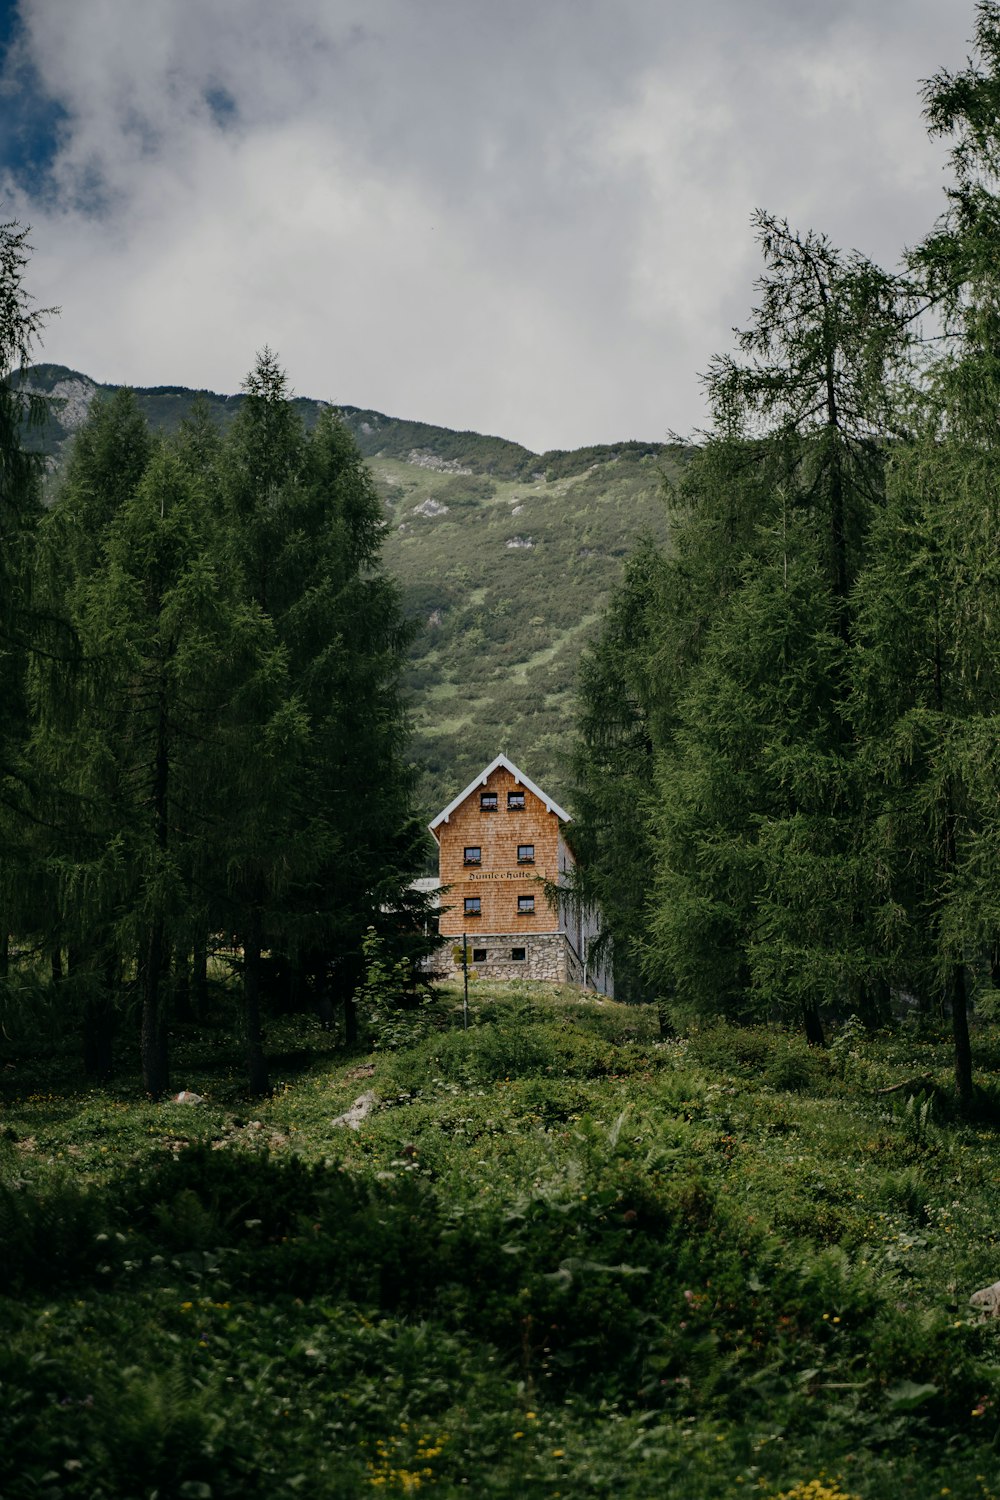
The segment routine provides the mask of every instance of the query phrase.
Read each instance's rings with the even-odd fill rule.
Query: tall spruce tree
[[[209,919],[194,878],[205,862],[203,847],[211,838],[211,769],[218,742],[217,712],[220,697],[230,686],[239,611],[220,559],[220,539],[207,488],[178,444],[152,443],[129,392],[96,406],[79,436],[63,490],[43,528],[43,555],[53,606],[65,611],[81,653],[72,674],[58,660],[40,660],[36,674],[36,754],[53,794],[51,863],[60,872],[66,937],[84,994],[85,1042],[103,1073],[110,1066],[110,1025],[124,970],[135,963],[142,1000],[141,1057],[145,1088],[157,1098],[169,1084],[165,1023],[171,952],[179,943],[184,952]]]
[[[130,392],[95,401],[77,435],[61,485],[40,529],[36,571],[37,599],[49,618],[64,622],[63,649],[35,654],[32,661],[32,763],[40,797],[39,818],[46,830],[42,843],[52,890],[50,945],[67,953],[71,994],[79,1001],[86,1072],[107,1077],[112,1067],[112,1039],[125,959],[114,924],[124,898],[113,853],[123,817],[122,792],[117,774],[115,730],[109,719],[117,705],[107,694],[109,658],[88,630],[89,594],[105,565],[105,540],[119,510],[134,497],[151,456],[151,436]]]
[[[29,649],[46,632],[33,602],[31,564],[33,537],[41,512],[41,457],[25,449],[24,430],[44,417],[44,402],[28,393],[23,373],[45,320],[55,309],[35,309],[24,284],[29,257],[28,230],[15,221],[0,222],[0,705],[0,980],[6,975],[11,926],[36,923],[37,916],[26,898],[33,884],[31,823],[27,818],[27,768],[24,753],[29,731],[25,681]]]
[[[745,581],[719,613],[678,707],[677,731],[658,762],[660,859],[650,923],[652,951],[685,1014],[712,1011],[743,1019],[776,1012],[802,1023],[812,1042],[822,1042],[822,1005],[842,993],[858,954],[849,952],[850,865],[838,816],[844,801],[843,737],[838,689],[844,651],[835,599],[824,566],[825,544],[803,516],[791,516],[787,525],[770,536],[770,550],[756,557]]]
[[[412,777],[404,758],[405,722],[398,686],[406,640],[397,591],[381,570],[379,555],[384,520],[372,481],[346,428],[329,412],[307,436],[288,394],[286,378],[273,355],[265,349],[245,385],[246,399],[222,453],[223,494],[228,528],[227,556],[247,608],[269,621],[285,675],[280,696],[235,704],[232,721],[235,810],[224,846],[234,920],[244,955],[244,991],[250,1085],[258,1093],[268,1088],[259,1014],[265,948],[342,978],[347,1006],[360,973],[362,933],[402,898],[404,887],[421,862],[419,837],[411,809]]]
[[[1000,517],[995,476],[1000,453],[995,424],[1000,394],[1000,111],[1000,6],[988,2],[977,6],[974,58],[961,72],[937,74],[924,88],[930,133],[950,140],[953,175],[943,219],[911,255],[912,268],[923,277],[944,329],[913,398],[913,440],[894,453],[887,507],[873,534],[870,561],[858,584],[859,636],[855,660],[855,718],[864,740],[871,790],[870,865],[881,873],[881,922],[896,952],[896,982],[939,1001],[952,1017],[957,1091],[966,1104],[973,1094],[972,1058],[967,1013],[972,978],[1000,930],[994,875],[1000,844],[997,698],[1000,690],[1000,575],[996,546]]]
[[[715,423],[673,503],[671,545],[659,589],[661,613],[638,652],[652,689],[649,718],[655,763],[654,854],[646,919],[646,964],[661,990],[674,990],[685,1007],[710,1005],[741,1014],[777,1005],[801,1016],[813,1041],[821,1039],[820,1005],[848,991],[870,994],[864,956],[864,903],[854,846],[858,821],[850,724],[846,714],[852,590],[870,521],[884,494],[885,433],[893,406],[893,377],[904,367],[910,340],[911,289],[858,254],[842,255],[821,235],[797,235],[782,221],[761,213],[755,222],[766,265],[751,326],[738,337],[740,356],[714,360],[707,381]],[[829,874],[839,867],[846,871],[837,899],[830,901]],[[811,981],[800,972],[809,954]]]
[[[653,854],[651,833],[654,784],[654,723],[663,699],[650,661],[659,631],[667,564],[658,546],[646,540],[629,559],[603,625],[600,637],[581,662],[577,735],[573,750],[574,806],[575,898],[599,914],[600,927],[594,959],[606,956],[613,967],[616,997],[631,1002],[654,997],[642,965]]]

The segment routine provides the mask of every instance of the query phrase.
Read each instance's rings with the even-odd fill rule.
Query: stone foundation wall
[[[520,979],[579,984],[583,984],[583,966],[564,933],[532,934],[522,932],[469,936],[470,960],[470,975],[495,980],[513,980]],[[430,967],[453,977],[461,977],[461,940],[443,946],[432,956]],[[486,949],[486,960],[475,960],[471,954]],[[513,949],[524,949],[524,959],[512,959]]]

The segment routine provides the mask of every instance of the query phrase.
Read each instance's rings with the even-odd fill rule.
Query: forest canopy
[[[129,390],[93,402],[48,509],[41,508],[39,461],[22,450],[23,401],[8,378],[39,325],[23,290],[25,231],[8,224],[1,232],[3,382],[0,393],[6,579],[1,667],[4,677],[1,929],[5,973],[11,946],[52,968],[47,995],[62,1028],[81,1027],[85,1068],[99,1080],[111,1074],[114,1036],[129,1013],[139,1020],[143,1083],[154,1099],[169,1087],[168,1020],[205,1016],[208,951],[223,949],[239,981],[249,1086],[257,1094],[270,1088],[260,1022],[265,991],[276,986],[287,1004],[313,1003],[326,1015],[343,1005],[349,1034],[370,931],[413,960],[425,945],[410,884],[423,859],[399,680],[408,638],[396,587],[381,567],[382,510],[371,477],[348,430],[331,410],[307,433],[275,356],[265,349],[247,377],[241,412],[223,437],[199,408],[169,437],[152,435]],[[16,986],[6,985],[5,1003],[17,1006]]]
[[[755,306],[732,354],[712,360],[705,381],[713,422],[671,497],[671,543],[635,553],[584,673],[575,761],[584,894],[601,906],[623,992],[661,998],[674,1023],[714,1014],[736,1019],[785,1017],[821,1044],[828,1020],[854,1014],[875,1028],[902,1005],[951,1016],[959,1097],[972,1098],[969,1000],[988,1008],[1000,983],[1000,920],[995,873],[1000,855],[998,469],[1000,314],[995,269],[1000,246],[1000,8],[992,0],[977,7],[974,56],[960,73],[940,72],[923,87],[928,131],[950,143],[951,176],[943,215],[894,272],[762,211],[754,219],[764,265]]]

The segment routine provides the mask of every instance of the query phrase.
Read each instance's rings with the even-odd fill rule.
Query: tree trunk
[[[173,970],[174,979],[173,992],[173,1011],[177,1021],[187,1024],[194,1022],[195,1018],[191,1002],[190,966],[188,952],[180,947],[174,949]]]
[[[4,979],[8,977],[9,972],[10,952],[10,935],[6,931],[0,934],[0,979]]]
[[[192,964],[192,984],[195,1010],[198,1021],[203,1023],[207,1018],[209,1006],[208,999],[207,968],[207,942],[201,937],[195,942]]]
[[[141,1055],[144,1089],[154,1099],[159,1099],[169,1086],[166,1027],[163,1012],[163,980],[169,964],[169,949],[166,942],[164,916],[161,907],[151,920],[142,982],[143,1002],[141,1029]],[[156,845],[161,857],[165,856],[168,844],[169,742],[165,687],[161,676],[159,688],[156,747],[153,771],[152,797]]]
[[[85,1075],[102,1083],[108,1083],[113,1073],[114,1006],[112,997],[102,990],[90,994],[84,1004],[83,1019],[83,1045]]]
[[[140,1040],[143,1084],[148,1095],[155,1101],[162,1097],[169,1085],[166,1030],[162,1008],[162,983],[166,958],[163,923],[157,920],[150,928],[143,978],[143,1001]]]
[[[951,983],[951,999],[955,1062],[955,1077],[958,1096],[962,1107],[967,1109],[971,1104],[973,1095],[972,1060],[968,1021],[965,967],[963,963],[958,962],[953,965]]]
[[[819,1011],[815,1004],[803,1004],[802,1014],[804,1029],[807,1042],[810,1046],[825,1047],[826,1043],[824,1030]]]
[[[53,986],[58,987],[62,984],[64,975],[62,950],[60,946],[56,945],[52,947],[50,956],[51,970],[51,977]]]
[[[72,948],[67,955],[70,976],[79,983],[82,995],[81,1016],[81,1038],[83,1067],[86,1077],[105,1084],[113,1073],[114,1006],[117,963],[107,955],[102,975],[98,954],[90,949]]]
[[[262,945],[260,913],[254,909],[250,915],[247,934],[244,944],[244,1014],[249,1093],[256,1096],[270,1094],[270,1088],[267,1065],[262,1046],[260,1003],[261,987],[261,949]]]
[[[854,1011],[868,1032],[873,1033],[877,1031],[891,1019],[891,994],[889,985],[883,978],[873,982],[861,980],[852,986],[852,1002]]]

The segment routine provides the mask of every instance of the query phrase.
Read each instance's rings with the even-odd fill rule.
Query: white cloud
[[[940,152],[925,143],[916,79],[963,60],[972,19],[944,0],[827,7],[794,0],[708,0],[697,12],[676,0],[531,0],[285,0],[89,0],[85,7],[21,0],[27,47],[42,86],[66,111],[63,141],[49,185],[14,183],[4,198],[34,229],[33,290],[64,307],[44,353],[102,379],[235,388],[262,342],[278,348],[297,391],[518,438],[537,448],[689,429],[702,415],[696,374],[748,313],[757,266],[748,214],[761,205],[889,261],[938,213]]]

